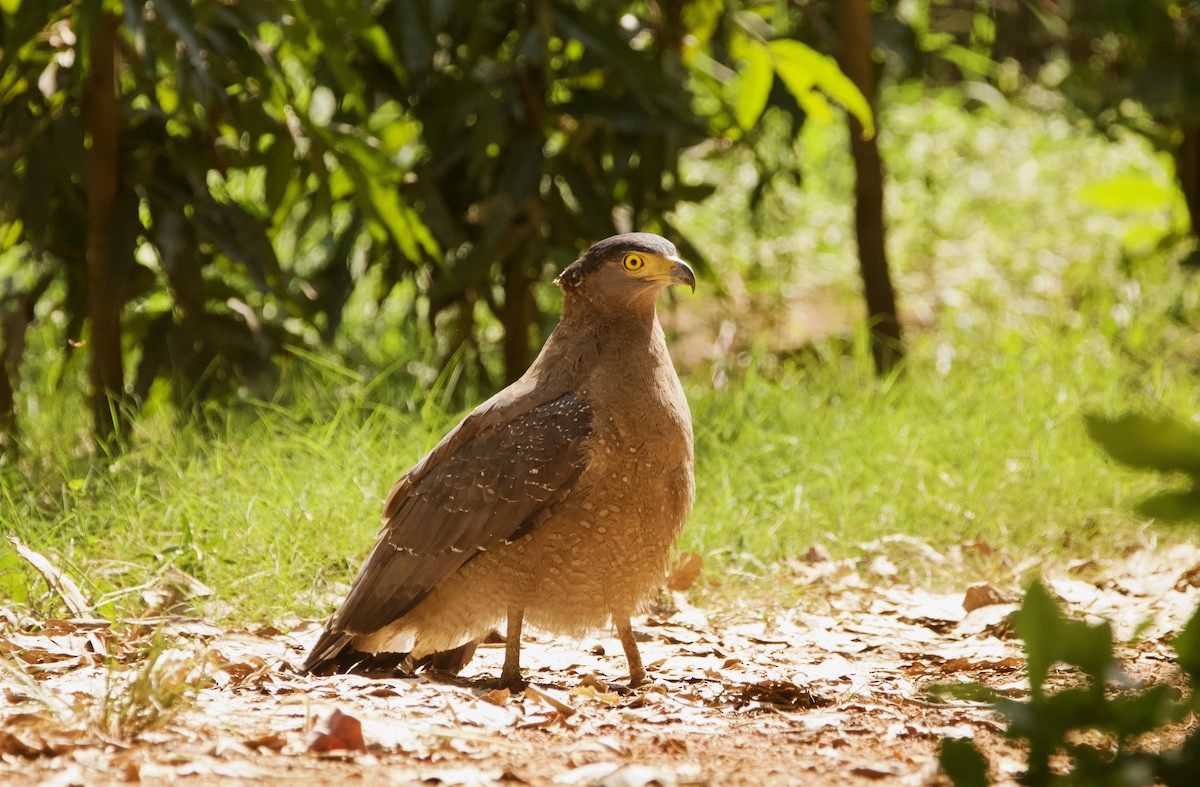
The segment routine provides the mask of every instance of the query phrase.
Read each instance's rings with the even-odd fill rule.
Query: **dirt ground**
[[[316,620],[251,631],[225,630],[195,617],[174,615],[128,621],[32,620],[16,609],[0,609],[0,783],[82,785],[177,781],[197,785],[268,779],[311,784],[560,784],[621,786],[694,784],[917,785],[942,783],[935,762],[939,739],[972,737],[988,752],[994,781],[1008,782],[1023,768],[1020,752],[1003,740],[1001,721],[985,706],[963,701],[938,702],[926,693],[931,685],[977,680],[1019,696],[1027,691],[1020,646],[1006,623],[1017,592],[978,587],[970,596],[980,607],[964,611],[965,590],[937,594],[898,581],[904,561],[935,561],[948,571],[961,556],[938,554],[917,540],[897,539],[864,546],[862,557],[834,562],[818,552],[776,569],[770,581],[809,588],[803,603],[728,610],[693,605],[679,592],[635,624],[652,683],[628,692],[620,687],[626,668],[619,643],[611,637],[572,642],[534,636],[524,641],[523,664],[531,687],[516,696],[487,686],[503,660],[503,643],[486,644],[459,679],[295,675],[292,670],[319,631]],[[1070,614],[1112,620],[1119,640],[1139,643],[1122,648],[1122,667],[1137,680],[1171,679],[1169,641],[1200,600],[1187,571],[1200,563],[1200,547],[1140,548],[1121,560],[1079,562],[1047,578]]]

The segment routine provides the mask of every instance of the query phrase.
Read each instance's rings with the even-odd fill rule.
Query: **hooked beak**
[[[697,282],[694,270],[684,261],[680,258],[674,256],[666,258],[672,265],[669,274],[669,283],[684,284],[688,285],[694,294]]]

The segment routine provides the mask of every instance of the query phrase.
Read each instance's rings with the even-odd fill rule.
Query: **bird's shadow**
[[[575,686],[549,682],[533,682],[525,678],[517,682],[504,682],[499,677],[485,675],[466,677],[452,673],[433,670],[427,670],[413,674],[392,676],[424,679],[431,683],[456,686],[474,691],[485,692],[507,688],[511,694],[519,694],[529,688],[569,692]],[[593,684],[598,690],[625,696],[635,693],[639,687],[593,678]],[[647,683],[641,687],[647,687],[651,684]]]

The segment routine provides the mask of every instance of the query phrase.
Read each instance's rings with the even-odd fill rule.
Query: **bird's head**
[[[651,308],[660,290],[672,284],[686,284],[695,292],[696,277],[691,267],[679,257],[676,247],[666,239],[651,233],[629,233],[611,237],[594,244],[556,278],[556,282],[568,296],[574,295],[601,305]]]

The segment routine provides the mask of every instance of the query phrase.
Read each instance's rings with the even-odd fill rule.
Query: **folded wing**
[[[554,400],[507,417],[496,417],[496,408],[481,407],[459,425],[434,450],[395,485],[385,505],[385,524],[373,549],[353,583],[347,597],[308,656],[304,668],[309,671],[336,657],[355,635],[370,634],[403,617],[445,579],[482,551],[522,537],[534,527],[541,516],[568,492],[586,465],[593,413],[585,401],[569,393]]]

